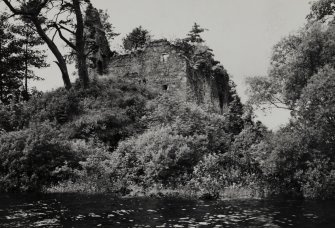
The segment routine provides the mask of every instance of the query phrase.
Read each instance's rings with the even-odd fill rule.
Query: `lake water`
[[[53,194],[49,195],[0,195],[0,227],[73,227],[83,228],[88,227],[305,227],[316,227],[320,228],[329,227],[335,227],[335,202],[293,201],[265,200],[208,201],[173,199],[151,199],[143,198],[121,199],[106,195]]]

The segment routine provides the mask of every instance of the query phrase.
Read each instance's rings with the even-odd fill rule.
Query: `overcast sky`
[[[112,47],[119,47],[121,38],[135,27],[140,25],[149,31],[156,38],[163,38],[172,39],[185,37],[195,21],[207,30],[203,35],[208,46],[213,49],[216,59],[222,63],[237,85],[238,92],[244,101],[246,100],[244,79],[249,76],[263,75],[267,73],[272,46],[278,42],[281,38],[301,28],[305,22],[305,18],[309,11],[310,5],[310,0],[91,0],[95,7],[109,11],[110,19],[115,28],[116,32],[121,33],[120,37],[113,43]],[[47,90],[63,85],[57,67],[52,63],[53,67],[40,72],[47,80],[37,84],[39,89]],[[281,124],[286,122],[288,118],[288,113],[276,110],[260,118],[269,128],[276,129]]]

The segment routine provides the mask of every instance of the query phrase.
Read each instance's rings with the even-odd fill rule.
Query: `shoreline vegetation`
[[[46,188],[40,192],[50,194],[75,193],[92,195],[99,194],[112,194],[118,197],[127,198],[139,197],[162,198],[181,198],[190,199],[213,200],[224,200],[247,199],[267,199],[266,193],[265,193],[259,189],[257,189],[250,187],[244,187],[235,185],[226,187],[220,190],[215,196],[210,193],[205,193],[196,189],[192,189],[187,186],[183,188],[172,189],[166,188],[163,186],[154,186],[147,189],[144,189],[138,186],[132,186],[127,193],[120,193],[110,192],[105,189],[92,186],[92,184],[88,183],[77,183],[70,181],[66,181],[53,186]]]
[[[28,102],[5,107],[6,115],[14,118],[6,122],[24,126],[24,130],[3,132],[0,137],[0,152],[3,163],[2,168],[8,170],[6,176],[1,176],[0,182],[1,190],[10,192],[19,191],[102,193],[113,193],[123,196],[179,196],[210,199],[222,197],[237,198],[258,197],[255,190],[257,176],[248,175],[249,171],[236,162],[241,159],[228,152],[233,135],[227,133],[231,125],[223,119],[234,116],[224,116],[210,111],[206,111],[196,104],[187,102],[172,94],[159,94],[155,88],[149,89],[131,82],[118,79],[100,79],[93,82],[90,89],[68,91],[60,89],[33,98]],[[262,125],[258,126],[249,120],[248,128],[265,129]],[[235,184],[242,181],[246,183],[245,188]],[[232,165],[221,166],[219,162],[228,162]],[[116,139],[117,143],[109,139]],[[244,175],[238,174],[245,171]],[[217,141],[215,137],[222,139]],[[209,158],[204,160],[204,156]]]
[[[149,83],[108,75],[108,57],[119,54],[109,49],[107,39],[116,36],[106,14],[96,9],[87,0],[87,11],[83,14],[81,5],[82,1],[74,0],[64,5],[55,6],[49,1],[29,1],[20,6],[12,6],[13,1],[4,1],[9,9],[25,23],[32,26],[58,57],[59,64],[66,87],[43,93],[35,90],[22,89],[22,83],[36,76],[28,74],[28,62],[25,69],[13,67],[22,61],[22,40],[13,43],[18,28],[9,21],[14,19],[3,14],[0,18],[0,48],[0,65],[1,77],[0,84],[0,192],[55,192],[109,193],[121,196],[190,197],[205,199],[233,199],[268,198],[280,196],[303,199],[335,199],[335,189],[335,10],[333,0],[319,0],[313,4],[305,26],[295,33],[283,38],[273,49],[268,77],[253,77],[248,79],[249,101],[243,105],[226,70],[214,57],[213,50],[206,46],[200,34],[206,30],[195,23],[186,38],[175,41],[174,46],[180,49],[178,53],[186,59],[187,81],[198,96],[191,100],[181,91],[168,90],[168,85],[159,88]],[[41,26],[48,22],[40,13],[48,10],[50,6],[61,14],[66,13],[78,23],[66,31],[77,35],[68,37],[67,43],[72,49],[71,53],[62,54],[47,35],[48,27],[43,30]],[[291,111],[290,122],[274,133],[255,118],[254,109],[263,107],[283,108]],[[124,52],[135,53],[152,41],[149,32],[140,26],[124,37]],[[65,57],[76,60],[79,79],[74,83],[69,83]],[[217,95],[220,111],[204,101],[203,92],[208,87]],[[60,35],[60,30],[68,21],[50,23]],[[83,48],[91,51],[92,55],[86,57]],[[165,64],[168,57],[166,53],[160,61]],[[41,59],[41,67],[46,65]],[[140,74],[128,74],[135,77]]]

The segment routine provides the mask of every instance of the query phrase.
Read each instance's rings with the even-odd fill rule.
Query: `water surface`
[[[208,201],[173,199],[154,199],[142,198],[122,199],[107,195],[54,194],[46,195],[0,195],[0,227],[74,227],[82,228],[91,227],[305,227],[335,227],[335,203],[328,201],[293,201],[271,200],[244,200],[222,201]]]

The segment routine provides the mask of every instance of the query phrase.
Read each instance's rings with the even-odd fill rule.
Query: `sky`
[[[296,31],[304,25],[306,16],[310,8],[310,0],[91,0],[92,4],[99,9],[107,10],[110,16],[110,21],[120,35],[112,44],[112,48],[119,48],[122,38],[134,28],[140,25],[151,33],[155,39],[164,38],[170,40],[178,38],[184,38],[195,22],[204,28],[208,29],[202,36],[208,45],[214,52],[215,58],[221,62],[231,76],[232,80],[237,84],[237,90],[244,103],[247,98],[245,92],[246,88],[245,79],[252,76],[266,76],[270,61],[272,47],[282,38]],[[38,89],[49,90],[63,85],[57,68],[53,62],[50,68],[39,71],[39,75],[46,79],[42,82],[34,83]],[[258,118],[271,129],[276,129],[288,121],[289,113],[275,109],[270,112],[265,113],[257,111]]]

